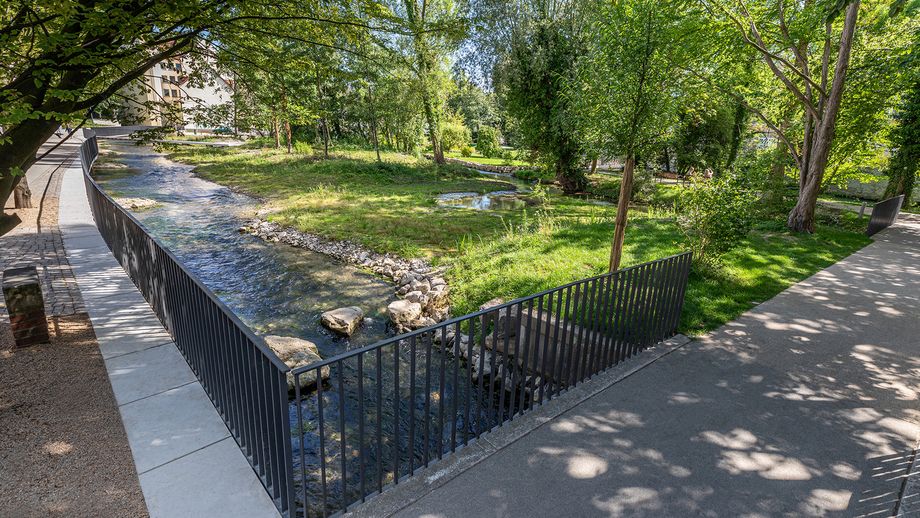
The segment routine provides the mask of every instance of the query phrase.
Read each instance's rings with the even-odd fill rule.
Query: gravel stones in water
[[[242,232],[250,233],[267,241],[283,243],[327,255],[345,263],[365,268],[395,283],[396,287],[395,293],[397,297],[419,305],[421,312],[408,322],[405,318],[406,313],[400,312],[400,322],[392,321],[399,331],[423,327],[445,320],[449,315],[449,297],[450,289],[440,270],[434,268],[426,261],[419,259],[406,259],[389,254],[381,254],[349,241],[328,239],[282,226],[262,219],[257,218],[250,221],[239,229]]]

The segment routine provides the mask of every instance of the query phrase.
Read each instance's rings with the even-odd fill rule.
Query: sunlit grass
[[[523,209],[493,212],[438,207],[434,197],[445,192],[485,192],[509,189],[507,182],[481,176],[459,167],[441,166],[404,154],[384,153],[379,164],[373,151],[355,150],[336,153],[335,157],[325,161],[306,154],[287,154],[273,150],[182,148],[173,153],[174,159],[197,165],[202,176],[260,197],[275,210],[270,220],[327,237],[355,241],[380,252],[391,252],[407,257],[425,257],[448,268],[454,314],[464,314],[493,297],[516,298],[606,271],[616,208],[556,194],[548,196],[545,204],[533,204]],[[866,222],[850,212],[823,217],[814,235],[790,234],[780,222],[761,223],[739,247],[725,256],[721,270],[692,274],[680,330],[694,335],[716,327],[867,244],[868,240],[860,231]],[[685,249],[672,210],[654,205],[631,210],[623,262],[627,266],[679,253]],[[669,208],[680,187],[656,185],[656,203]]]

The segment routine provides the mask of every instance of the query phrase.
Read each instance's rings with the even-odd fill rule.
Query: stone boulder
[[[510,320],[510,308],[507,307],[499,309],[493,309],[505,303],[504,299],[500,298],[494,298],[481,305],[479,311],[495,310],[484,315],[484,322],[487,327],[494,322],[495,330],[494,334],[496,338],[504,338],[507,330],[507,334],[508,338],[516,336],[517,331],[515,328],[514,322]]]
[[[351,336],[354,332],[363,322],[364,314],[361,308],[352,306],[340,308],[324,312],[321,316],[321,321],[324,326],[333,331],[346,336]]]
[[[310,341],[299,338],[270,335],[264,338],[267,345],[283,362],[293,369],[311,364],[322,360],[316,345]],[[303,373],[299,377],[301,389],[315,387],[317,382],[315,370]],[[328,365],[319,369],[321,380],[328,380],[330,376],[330,369]],[[288,390],[294,390],[294,376],[290,371],[287,375]]]
[[[419,291],[411,291],[405,294],[405,300],[417,303],[424,307],[428,303],[428,298],[423,292]]]
[[[421,317],[422,312],[422,308],[421,304],[407,300],[398,300],[389,304],[387,308],[387,315],[392,322],[399,327],[408,328],[417,320]]]

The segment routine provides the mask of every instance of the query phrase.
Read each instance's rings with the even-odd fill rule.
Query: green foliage
[[[580,40],[572,24],[562,20],[540,18],[524,24],[514,31],[509,51],[497,65],[494,79],[503,106],[516,123],[522,146],[536,152],[543,165],[553,173],[566,192],[583,191],[586,181],[581,164],[582,153],[574,122],[575,116],[564,88],[572,75],[577,57],[582,51]]]
[[[467,145],[462,147],[461,146],[460,152],[461,156],[465,158],[468,158],[472,156],[475,150],[472,146]]]
[[[442,122],[441,127],[441,143],[443,151],[448,151],[469,146],[472,140],[470,130],[464,124],[462,119],[458,117],[452,117],[447,120]]]
[[[717,173],[721,172],[726,163],[730,149],[735,123],[735,103],[729,103],[723,98],[704,95],[698,95],[686,99],[678,111],[678,120],[673,138],[673,144],[678,174],[685,176],[694,172],[702,173],[709,172]]]
[[[890,197],[901,194],[905,195],[904,206],[910,206],[910,198],[920,170],[920,71],[918,76],[906,97],[897,115],[898,125],[893,133],[892,142],[896,149],[890,163],[888,171],[889,181],[885,196]]]
[[[681,61],[681,44],[677,39],[682,32],[680,25],[682,14],[673,3],[654,0],[628,0],[615,2],[597,2],[589,14],[591,38],[587,38],[589,50],[578,63],[577,80],[571,81],[568,95],[574,100],[579,127],[594,155],[635,157],[654,155],[664,141],[673,122],[678,80],[676,64]]]
[[[717,179],[695,181],[691,187],[682,193],[680,201],[681,210],[678,219],[678,225],[686,238],[697,262],[704,265],[716,265],[724,254],[740,244],[751,229],[754,223],[756,195],[744,185],[736,175],[726,175]]]
[[[490,158],[498,157],[502,152],[500,140],[500,135],[497,129],[489,126],[480,126],[477,136],[476,143],[476,149],[482,156]]]

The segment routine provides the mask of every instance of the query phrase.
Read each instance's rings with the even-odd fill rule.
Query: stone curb
[[[561,395],[485,434],[426,468],[419,468],[412,477],[404,479],[401,483],[387,487],[382,493],[375,493],[362,504],[356,504],[343,515],[355,518],[390,516],[409,506],[474,466],[590,398],[645,368],[661,358],[691,342],[690,338],[683,335],[677,335],[641,352],[632,358],[568,390]]]

